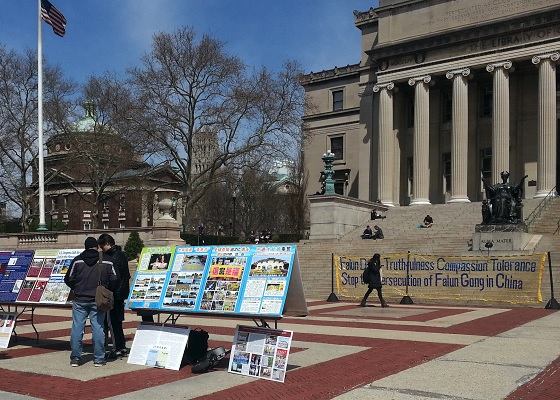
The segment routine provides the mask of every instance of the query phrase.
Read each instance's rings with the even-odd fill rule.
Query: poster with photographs
[[[17,314],[13,313],[0,313],[0,348],[8,348],[10,338],[14,329],[16,320]]]
[[[74,258],[81,253],[84,249],[64,249],[59,251],[55,258],[45,258],[49,264],[52,263],[51,272],[46,286],[40,299],[40,303],[61,304],[65,304],[67,301],[70,293],[70,289],[64,282],[64,277],[70,266]]]
[[[288,331],[238,325],[236,329],[228,368],[228,372],[248,376],[282,382],[284,382],[288,363],[288,359],[293,333],[292,331]]]
[[[15,302],[27,274],[29,267],[34,255],[34,251],[30,250],[18,250],[14,251],[0,252],[0,302]]]
[[[128,300],[126,304],[130,308],[160,308],[163,300],[164,288],[169,277],[171,270],[170,266],[173,261],[173,256],[175,252],[175,246],[164,246],[160,247],[148,247],[143,249],[139,259],[138,267]]]
[[[161,309],[176,309],[193,310],[196,308],[198,301],[201,297],[202,289],[201,283],[209,258],[210,247],[185,247],[181,246],[176,248],[174,259],[171,269],[171,273],[170,278],[166,287]]]
[[[249,273],[243,291],[239,312],[243,313],[263,315],[280,315],[282,312],[286,295],[295,253],[295,246],[291,245],[273,245],[269,246],[256,246],[250,262]]]
[[[212,248],[210,263],[204,284],[203,292],[199,310],[205,312],[235,313],[237,310],[239,295],[247,264],[252,252],[250,246],[223,246]]]
[[[41,298],[54,268],[59,250],[55,249],[46,249],[44,250],[36,250],[28,270],[27,275],[21,286],[17,299],[17,301],[28,302],[39,302]]]

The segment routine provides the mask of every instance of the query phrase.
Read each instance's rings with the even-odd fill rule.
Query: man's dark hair
[[[111,235],[107,234],[101,234],[98,239],[98,242],[99,246],[105,246],[103,245],[108,244],[114,247],[115,243],[114,239]]]

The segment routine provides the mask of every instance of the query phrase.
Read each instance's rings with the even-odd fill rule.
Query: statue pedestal
[[[529,231],[525,223],[518,224],[479,224],[475,226],[475,232],[473,236],[473,250],[490,251],[514,251],[525,250],[534,235],[527,233]]]

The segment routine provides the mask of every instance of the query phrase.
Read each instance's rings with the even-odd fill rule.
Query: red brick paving
[[[205,396],[197,399],[219,399],[244,400],[248,398],[271,399],[330,399],[353,389],[444,355],[461,347],[456,345],[396,340],[361,338],[357,341],[344,336],[300,333],[294,328],[294,341],[358,345],[370,348],[361,352],[306,367],[290,366],[284,383],[259,379]],[[81,381],[44,374],[20,372],[2,369],[0,360],[0,390],[33,396],[44,399],[74,400],[78,398],[100,399],[193,377],[189,366],[177,371],[147,368],[142,370],[91,380],[85,385]],[[331,326],[364,327],[416,332],[433,332],[489,336],[498,334],[549,314],[556,311],[540,309],[514,308],[505,312],[450,327],[426,327],[406,326],[369,322],[366,317],[347,314],[360,322],[312,321],[308,319],[286,318],[280,322],[280,329],[282,323]],[[536,377],[508,396],[507,400],[560,399],[560,359],[555,361]],[[71,328],[46,332],[40,331],[41,342],[36,345],[34,335],[19,335],[18,342],[30,347],[0,351],[0,359],[27,356],[55,351],[68,351],[68,341],[55,338],[69,335]],[[401,321],[423,321],[463,313],[469,309],[436,309],[434,311],[397,319]],[[337,307],[312,311],[311,315],[320,316],[343,317],[342,311],[355,309],[355,304],[339,303]],[[212,334],[233,335],[234,329],[222,327],[205,327],[202,319],[196,319],[195,326],[201,326]],[[223,345],[228,348],[230,343],[210,341],[212,347]],[[218,368],[227,368],[227,359],[223,359]],[[137,322],[126,322],[124,327],[135,327]],[[40,320],[46,322],[55,319],[45,318]],[[64,321],[64,317],[57,317],[56,321]],[[292,354],[302,349],[293,348]],[[128,335],[126,339],[131,340],[133,335]],[[95,393],[104,393],[101,397]]]

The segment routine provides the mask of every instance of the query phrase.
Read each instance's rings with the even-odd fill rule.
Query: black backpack
[[[362,280],[364,284],[369,284],[370,282],[370,266],[369,266],[365,268],[362,274]]]
[[[187,347],[184,356],[183,361],[191,365],[195,365],[200,360],[205,357],[208,350],[208,340],[209,336],[208,332],[198,328],[190,330],[187,343]]]

